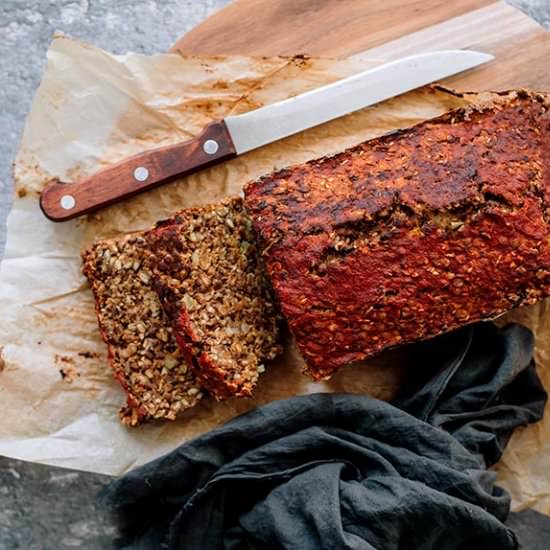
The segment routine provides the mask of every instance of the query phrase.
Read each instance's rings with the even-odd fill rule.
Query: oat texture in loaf
[[[203,392],[177,344],[169,324],[163,313],[158,297],[152,286],[152,278],[147,259],[148,252],[147,243],[141,235],[132,235],[120,239],[99,241],[83,253],[83,271],[88,279],[95,298],[97,316],[102,337],[108,347],[108,355],[115,377],[127,393],[127,405],[119,412],[123,424],[135,426],[149,419],[175,419],[177,414],[194,405],[201,399]]]
[[[534,303],[550,294],[550,125],[548,96],[524,90],[495,94],[472,107],[451,112],[409,128],[361,144],[342,153],[282,170],[246,186],[245,203],[253,221],[275,293],[311,374],[315,379],[326,378],[343,365],[367,358],[391,346],[424,339],[477,320],[489,319],[518,306]]]
[[[166,313],[172,322],[176,338],[205,388],[218,400],[233,396],[250,396],[260,374],[264,369],[264,362],[273,358],[279,353],[277,316],[269,285],[256,252],[256,244],[251,224],[243,209],[242,199],[236,198],[217,205],[185,210],[167,222],[161,223],[146,235],[152,254],[152,264],[156,288]]]

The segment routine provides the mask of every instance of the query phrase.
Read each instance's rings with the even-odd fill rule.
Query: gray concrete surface
[[[45,53],[53,32],[59,30],[117,53],[132,51],[147,53],[165,51],[176,38],[215,10],[227,4],[228,0],[0,0],[0,73],[2,80],[0,87],[0,127],[2,134],[0,145],[0,258],[5,236],[5,220],[10,203],[11,187],[11,164],[19,142],[22,127],[45,63]],[[96,500],[96,495],[110,479],[103,476],[68,471],[0,458],[0,550],[51,550],[76,548],[84,550],[110,548],[116,531]],[[550,546],[550,523],[533,511],[513,517],[511,521],[527,550],[547,550]],[[527,11],[541,22],[550,27],[550,0],[512,0],[513,4]]]

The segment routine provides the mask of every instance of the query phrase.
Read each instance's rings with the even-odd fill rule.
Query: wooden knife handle
[[[155,187],[177,177],[197,171],[208,166],[236,156],[235,149],[225,123],[221,121],[209,124],[198,137],[183,143],[163,147],[141,153],[112,165],[90,176],[73,183],[53,182],[46,186],[40,197],[40,205],[45,215],[53,221],[63,221],[76,217]]]

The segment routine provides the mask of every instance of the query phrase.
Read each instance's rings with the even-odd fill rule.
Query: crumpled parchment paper
[[[38,196],[45,183],[56,176],[66,182],[91,173],[106,164],[145,149],[181,141],[196,135],[208,122],[291,96],[384,62],[379,59],[322,60],[298,58],[184,57],[173,54],[116,56],[59,35],[50,47],[46,72],[29,114],[15,168],[16,197],[8,221],[8,238],[5,258],[0,268],[0,368],[0,453],[14,458],[116,475],[166,452],[182,442],[256,406],[280,398],[316,391],[353,391],[388,399],[423,366],[407,366],[406,349],[387,353],[366,364],[346,368],[328,382],[314,383],[300,373],[301,359],[290,342],[284,355],[262,376],[254,399],[218,402],[208,399],[173,423],[153,423],[133,430],[121,426],[117,414],[125,396],[113,379],[106,360],[106,347],[99,338],[92,296],[80,271],[80,250],[95,240],[145,228],[184,207],[211,202],[238,193],[247,181],[281,167],[331,153],[399,127],[408,126],[471,101],[431,87],[415,91],[268,146],[78,220],[57,224],[46,219],[39,210]],[[500,483],[512,492],[515,509],[528,506],[550,514],[550,413],[543,423],[516,432],[498,468]],[[539,372],[550,389],[550,314],[545,303],[511,314],[536,331]]]

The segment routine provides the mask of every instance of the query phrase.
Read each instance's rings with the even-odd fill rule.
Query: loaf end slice
[[[177,340],[195,371],[202,385],[218,400],[233,396],[250,396],[264,367],[264,362],[273,358],[282,351],[278,339],[278,318],[269,283],[258,255],[251,223],[244,211],[242,199],[236,198],[220,204],[186,210],[147,233],[146,237],[151,249],[155,286],[165,311],[172,323]]]
[[[170,325],[163,312],[157,295],[152,286],[152,276],[148,263],[148,249],[146,241],[141,235],[137,234],[118,239],[99,241],[83,252],[83,271],[89,282],[95,298],[96,311],[101,335],[108,347],[108,358],[116,379],[127,393],[127,404],[120,412],[121,421],[128,426],[135,426],[149,419],[163,419],[174,420],[179,413],[195,405],[203,395],[203,391],[177,344]]]

